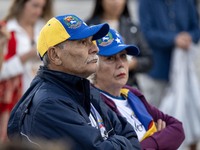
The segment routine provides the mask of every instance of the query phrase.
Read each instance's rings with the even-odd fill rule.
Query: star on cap
[[[119,37],[121,36],[117,33],[116,32],[117,37]]]
[[[121,40],[118,38],[114,40],[118,43],[121,43]]]

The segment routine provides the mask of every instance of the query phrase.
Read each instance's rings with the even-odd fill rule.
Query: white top
[[[9,32],[13,31],[15,32],[16,44],[16,55],[11,58],[7,61],[4,61],[1,72],[0,73],[0,81],[4,79],[9,79],[7,78],[13,77],[17,75],[22,74],[23,76],[23,91],[24,93],[29,86],[29,85],[35,75],[35,73],[41,63],[41,61],[31,60],[29,60],[24,64],[21,63],[19,55],[20,56],[30,51],[32,47],[32,42],[26,31],[19,25],[16,19],[12,19],[8,21],[6,25],[7,29]],[[40,31],[43,26],[45,23],[44,21],[40,20],[35,24],[34,29],[34,41],[36,42]],[[5,48],[4,52],[6,55],[7,50]]]
[[[104,93],[101,94],[103,94],[110,99],[115,103],[119,111],[122,115],[122,116],[126,118],[128,122],[132,125],[138,137],[139,141],[141,141],[143,137],[146,132],[146,130],[140,121],[138,120],[133,111],[128,103],[127,99],[117,98],[119,97],[113,97],[108,95]]]
[[[89,116],[90,122],[91,120],[91,125],[97,129],[99,129],[102,137],[105,141],[108,137],[108,134],[104,125],[102,117],[100,115],[93,105],[91,103],[91,112]]]

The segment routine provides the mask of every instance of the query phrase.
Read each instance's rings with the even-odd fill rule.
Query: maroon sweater
[[[155,107],[149,104],[143,95],[138,90],[133,88],[129,86],[124,86],[127,88],[131,91],[137,96],[138,96],[141,101],[142,101],[150,115],[151,115],[155,123],[159,119],[161,119],[166,122],[166,128],[153,134],[153,135],[141,141],[141,146],[143,150],[176,150],[181,144],[185,138],[184,130],[181,122],[173,117],[163,113]],[[120,115],[119,110],[117,110],[117,108],[114,102],[109,99],[102,94],[101,95],[105,103],[114,111],[119,115]]]

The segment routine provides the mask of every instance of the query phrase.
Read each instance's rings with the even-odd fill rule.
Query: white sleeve
[[[23,73],[23,66],[19,57],[17,56],[13,56],[13,57],[8,60],[9,61],[4,61],[2,65],[2,68],[0,72],[0,80],[6,79]]]

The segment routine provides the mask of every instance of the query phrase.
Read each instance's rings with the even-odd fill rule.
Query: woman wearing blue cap
[[[139,55],[139,50],[136,46],[132,45],[125,45],[120,35],[114,29],[110,29],[109,33],[101,39],[97,40],[97,44],[99,48],[99,65],[97,70],[95,74],[91,76],[91,80],[95,87],[100,90],[102,98],[109,107],[119,115],[125,117],[129,123],[133,126],[136,132],[142,148],[145,149],[151,148],[152,149],[176,149],[180,146],[184,139],[184,131],[181,122],[171,116],[165,114],[159,110],[148,103],[143,95],[137,90],[131,87],[125,85],[128,79],[128,65],[127,55]]]
[[[130,57],[129,59],[131,60],[129,64],[129,78],[126,84],[136,87],[140,88],[141,83],[140,82],[140,76],[142,76],[138,74],[145,74],[152,68],[153,64],[152,52],[143,36],[139,26],[133,21],[132,14],[129,8],[129,3],[132,7],[131,1],[127,0],[94,0],[94,7],[93,11],[90,16],[86,22],[89,25],[97,24],[101,23],[106,22],[108,23],[110,27],[118,31],[123,38],[124,42],[127,44],[135,43],[138,47],[140,50],[140,54],[136,57]],[[131,9],[135,11],[134,7]],[[137,3],[135,0],[134,3],[136,2]]]

